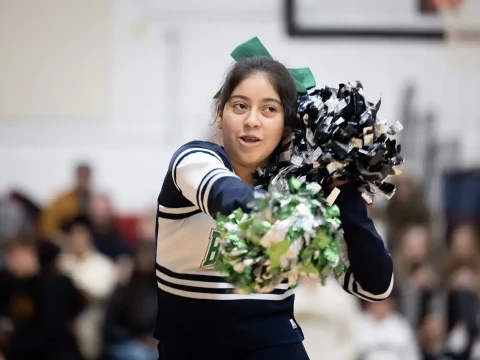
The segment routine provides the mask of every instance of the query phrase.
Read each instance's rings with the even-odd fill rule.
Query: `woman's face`
[[[217,120],[217,126],[222,132],[223,145],[234,166],[240,166],[253,170],[260,166],[264,166],[280,141],[284,130],[284,112],[280,97],[270,83],[265,75],[260,73],[251,75],[240,83],[233,91]]]
[[[403,254],[407,261],[411,263],[418,263],[424,261],[428,254],[428,231],[426,228],[419,226],[414,226],[409,229],[404,235],[402,239],[402,248]]]
[[[464,258],[468,259],[477,255],[476,252],[477,251],[475,243],[476,243],[475,233],[471,226],[467,225],[461,225],[456,228],[453,233],[452,238],[451,249],[451,253],[458,258]]]
[[[91,198],[90,207],[90,214],[94,222],[100,224],[105,223],[111,220],[113,216],[113,213],[110,201],[107,196],[101,195],[96,195]]]
[[[68,245],[71,252],[80,257],[85,255],[91,250],[92,246],[92,240],[90,232],[87,229],[80,225],[75,225],[71,230],[70,237]]]

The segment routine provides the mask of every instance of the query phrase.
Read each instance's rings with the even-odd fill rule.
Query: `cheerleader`
[[[196,360],[200,359],[219,360],[266,360],[309,359],[303,345],[303,332],[294,317],[294,292],[285,284],[281,284],[269,294],[239,295],[213,267],[219,254],[219,235],[215,228],[215,215],[219,213],[228,214],[238,208],[246,209],[247,202],[252,198],[255,184],[252,175],[257,168],[266,166],[280,144],[285,128],[285,118],[296,114],[297,93],[294,80],[284,65],[268,57],[250,57],[239,61],[231,68],[216,99],[216,125],[219,130],[222,146],[206,141],[192,141],[179,148],[172,157],[158,200],[156,271],[158,291],[158,312],[154,335],[159,341],[159,355],[161,360]],[[377,301],[387,298],[392,288],[393,282],[392,260],[367,214],[366,207],[354,184],[343,184],[336,202],[340,209],[345,242],[347,246],[345,255],[349,268],[345,275],[337,279],[346,291],[364,300]]]

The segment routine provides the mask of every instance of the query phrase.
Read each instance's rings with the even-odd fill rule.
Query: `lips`
[[[260,139],[254,136],[250,136],[245,135],[247,136],[241,136],[240,138],[243,142],[251,144],[255,143],[259,141],[260,141]]]

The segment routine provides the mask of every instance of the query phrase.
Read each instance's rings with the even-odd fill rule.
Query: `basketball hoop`
[[[458,65],[474,65],[477,67],[480,62],[480,0],[431,0],[433,5],[437,10],[443,20],[447,44],[452,58]]]

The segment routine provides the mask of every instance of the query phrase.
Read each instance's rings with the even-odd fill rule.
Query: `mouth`
[[[254,144],[260,141],[260,139],[255,136],[244,135],[246,136],[240,136],[241,141],[247,144]]]

